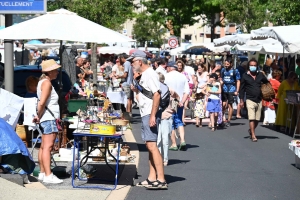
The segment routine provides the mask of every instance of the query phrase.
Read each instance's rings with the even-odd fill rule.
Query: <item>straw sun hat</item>
[[[51,59],[49,60],[43,61],[41,64],[42,68],[42,72],[47,72],[60,68],[61,66],[56,63],[55,60]]]

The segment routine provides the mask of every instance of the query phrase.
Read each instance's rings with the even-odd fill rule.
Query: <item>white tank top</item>
[[[206,85],[207,81],[208,81],[207,77],[207,73],[204,74],[206,75],[202,78],[199,74],[197,71],[197,73],[196,76],[197,74],[198,84],[197,93],[199,93],[204,89],[198,88],[205,85]]]
[[[54,115],[56,117],[54,118],[46,108],[45,111],[40,120],[40,122],[51,120],[55,120],[55,119],[59,118],[60,114],[59,106],[58,101],[58,96],[53,86],[52,85],[52,89],[49,97],[46,102],[47,109],[48,107]],[[41,97],[41,87],[42,83],[47,79],[43,79],[38,82],[37,91],[37,95],[39,100]]]

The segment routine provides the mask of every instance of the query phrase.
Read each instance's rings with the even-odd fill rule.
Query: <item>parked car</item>
[[[23,66],[18,66],[14,67],[14,93],[18,95],[19,96],[24,97],[27,91],[26,89],[25,82],[27,78],[27,77],[31,76],[40,77],[42,74],[41,70],[41,66],[37,65],[21,65]],[[62,87],[63,85],[62,91],[62,95],[63,95],[67,94],[70,90],[72,86],[72,84],[68,75],[65,70],[62,70]],[[52,83],[53,86],[57,92],[58,94],[59,90],[59,81],[60,75],[58,75],[57,79],[53,80]]]

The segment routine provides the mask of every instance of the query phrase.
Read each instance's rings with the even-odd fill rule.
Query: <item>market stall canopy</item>
[[[38,44],[42,44],[44,43],[38,40],[31,40],[26,43],[27,44],[32,44],[30,45],[34,44],[34,45]]]
[[[250,40],[251,36],[251,34],[237,34],[235,35],[228,35],[221,38],[215,39],[214,38],[213,44],[214,42],[215,46],[219,46],[228,45],[233,46],[237,44],[244,44],[248,41]]]
[[[132,54],[130,53],[132,49],[132,48],[121,47],[113,46],[109,46],[107,47],[102,47],[98,49],[98,53],[101,54],[120,54],[124,53],[128,55]]]
[[[37,49],[39,50],[51,48],[58,48],[60,47],[60,43],[48,43],[42,44],[44,43],[40,44],[30,44],[26,43],[25,45],[24,43],[24,47],[28,49]]]
[[[189,48],[186,49],[191,49],[202,48],[206,48],[210,49],[214,48],[214,43],[196,43],[194,44],[193,44],[187,47]]]
[[[298,52],[300,49],[300,40],[299,35],[300,29],[300,25],[291,25],[289,26],[282,26],[268,27],[264,27],[254,30],[251,31],[251,38],[254,39],[260,39],[273,38],[279,41],[288,52],[293,53]]]
[[[84,18],[77,15],[77,14],[64,9],[59,9],[52,12],[48,12],[47,14],[40,16],[6,28],[0,31],[0,39],[9,39],[13,40],[24,39],[50,39],[66,41],[71,41],[88,42],[97,43],[120,42],[128,42],[132,41],[132,39],[122,34],[102,26]],[[79,31],[81,27],[84,27],[84,31]]]
[[[263,54],[270,54],[275,55],[273,54],[282,55],[283,53],[283,47],[281,43],[279,41],[272,38],[268,38],[264,40],[252,40],[248,41],[245,45],[236,45],[233,47],[240,51],[246,51],[255,52],[253,51]],[[287,51],[286,50],[285,54],[294,54]]]
[[[179,47],[172,49],[171,48],[170,55],[177,55],[184,51],[188,49],[189,48],[187,47],[191,45],[185,45],[180,47]]]

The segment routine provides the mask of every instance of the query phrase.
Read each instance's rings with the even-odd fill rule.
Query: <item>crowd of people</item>
[[[242,118],[242,111],[246,111],[249,124],[248,134],[252,142],[257,142],[256,129],[261,119],[261,114],[264,113],[264,125],[273,124],[278,126],[282,129],[286,127],[285,121],[287,117],[286,109],[287,105],[285,100],[287,90],[298,90],[298,75],[293,71],[286,73],[285,67],[280,67],[274,59],[271,66],[263,66],[270,69],[267,74],[256,60],[252,59],[242,62],[237,68],[233,68],[233,62],[231,58],[227,58],[224,63],[219,62],[207,64],[203,61],[199,60],[192,62],[184,58],[179,58],[175,63],[165,58],[152,59],[150,66],[142,53],[137,53],[131,57],[131,64],[134,72],[143,77],[138,80],[134,77],[139,83],[134,82],[131,86],[131,90],[138,96],[137,101],[142,117],[142,137],[149,151],[149,161],[150,169],[148,178],[136,185],[153,189],[163,189],[168,188],[164,178],[162,165],[168,166],[168,150],[174,151],[187,149],[185,138],[185,117],[184,110],[187,109],[188,102],[193,102],[193,109],[195,113],[196,121],[195,123],[196,127],[202,127],[202,119],[207,118],[211,119],[208,126],[213,132],[220,128],[226,128],[230,127],[233,116],[233,104],[237,103],[237,110],[235,118]],[[163,101],[159,95],[161,88],[159,81],[169,87],[171,95],[169,106],[165,109],[159,110],[159,101]],[[269,100],[263,100],[262,85],[270,83],[275,93],[274,99]],[[147,90],[151,91],[153,95],[152,99],[144,95],[143,90]],[[180,143],[177,144],[175,131],[179,132]],[[169,136],[172,140],[169,146]],[[284,73],[287,77],[284,81]],[[157,155],[159,151],[161,155]]]

